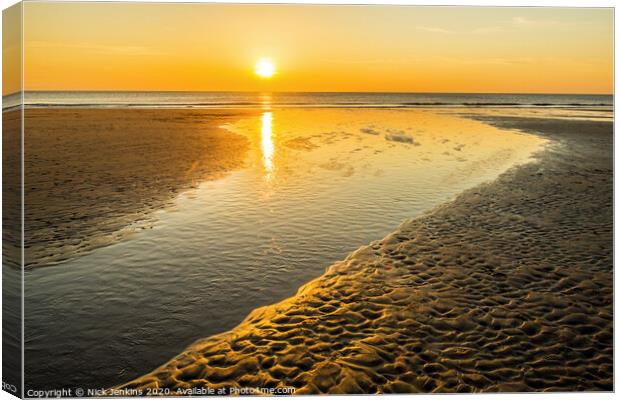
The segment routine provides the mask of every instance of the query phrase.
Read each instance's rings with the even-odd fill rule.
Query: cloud
[[[449,34],[456,33],[453,31],[438,27],[432,27],[420,26],[422,27],[417,27],[417,29],[425,31],[434,33]]]
[[[513,17],[512,20],[513,23],[519,25],[527,25],[531,24],[531,22],[533,21],[523,17]]]
[[[487,34],[500,32],[504,32],[505,30],[504,28],[497,26],[491,26],[489,27],[483,27],[477,28],[471,31],[472,34]]]
[[[26,46],[32,48],[40,48],[69,49],[80,50],[84,52],[93,54],[116,55],[134,55],[138,56],[151,55],[160,55],[162,53],[148,47],[142,46],[112,45],[105,45],[81,43],[65,43],[42,41],[33,41],[29,42],[26,42]]]
[[[375,64],[384,65],[393,65],[408,64],[412,61],[410,59],[382,58],[378,58],[374,59],[349,60],[345,59],[321,59],[321,61],[327,64],[341,64],[364,65],[371,65]]]
[[[529,26],[527,27],[536,26],[554,26],[559,24],[559,22],[554,20],[536,19],[531,19],[519,16],[512,18],[512,23],[517,26],[524,26],[522,27]]]
[[[534,59],[526,57],[516,57],[514,58],[443,58],[442,60],[447,63],[461,64],[468,65],[504,65],[527,64],[534,62]]]

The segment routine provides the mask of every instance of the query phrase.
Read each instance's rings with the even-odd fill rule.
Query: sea
[[[211,92],[153,91],[146,92],[132,91],[26,91],[24,95],[24,104],[28,107],[158,107],[247,108],[324,107],[401,108],[438,107],[613,107],[613,95],[567,94],[511,94],[493,93],[483,94],[461,93],[407,93],[311,92],[282,92],[270,93],[248,92]],[[3,109],[13,108],[21,104],[21,93],[14,93],[3,98]]]

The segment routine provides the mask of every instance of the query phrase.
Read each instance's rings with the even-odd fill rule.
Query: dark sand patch
[[[298,138],[291,139],[284,142],[285,146],[297,150],[302,150],[309,151],[315,149],[319,147],[318,145],[314,144],[310,138],[296,137]]]
[[[371,135],[379,135],[380,133],[379,131],[374,128],[374,126],[369,127],[362,128],[359,130],[363,133]]]
[[[613,390],[612,273],[612,229],[613,125],[608,122],[568,121],[537,119],[501,118],[486,121],[505,127],[537,132],[553,141],[533,162],[510,170],[491,183],[466,191],[456,199],[415,220],[405,222],[394,233],[354,252],[346,260],[332,265],[324,275],[302,287],[296,296],[277,304],[257,309],[232,331],[198,341],[181,354],[153,372],[121,386],[125,388],[171,388],[212,387],[296,387],[296,393],[335,393]]]
[[[22,335],[23,311],[22,307],[23,293],[21,269],[22,265],[22,256],[21,235],[22,231],[21,218],[21,197],[22,193],[21,176],[21,108],[2,112],[2,216],[2,348],[4,352],[3,358],[2,375],[3,381],[18,385],[17,392],[21,392],[21,385],[16,383],[21,382],[23,367],[21,356],[23,347]]]
[[[2,124],[3,132],[2,136],[3,154],[2,162],[3,168],[2,176],[3,192],[3,215],[2,219],[3,227],[2,237],[3,241],[3,259],[15,267],[20,266],[21,250],[21,224],[16,224],[16,222],[21,220],[21,140],[21,109],[6,111],[2,112]]]
[[[219,128],[221,124],[233,121],[240,115],[240,111],[124,109],[28,109],[25,113],[25,124],[27,135],[25,139],[25,208],[26,266],[33,266],[55,263],[120,239],[131,232],[130,225],[149,220],[151,212],[165,206],[179,193],[206,179],[214,179],[242,166],[248,146],[247,139]]]
[[[421,145],[419,143],[415,142],[412,136],[403,131],[391,130],[390,129],[386,135],[385,134],[385,139],[389,141],[404,143],[417,145]]]

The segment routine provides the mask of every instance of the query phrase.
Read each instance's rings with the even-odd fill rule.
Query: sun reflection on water
[[[273,170],[274,170],[273,159],[275,148],[273,140],[272,119],[272,112],[263,112],[261,119],[261,148],[263,156],[263,163],[266,173],[266,179],[269,180],[272,178]]]
[[[260,98],[260,103],[262,107],[263,110],[269,110],[271,109],[272,99],[271,94],[267,93],[264,93],[260,95],[259,100]]]

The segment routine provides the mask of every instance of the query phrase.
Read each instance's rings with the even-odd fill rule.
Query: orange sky
[[[613,89],[613,14],[611,9],[491,8],[465,7],[264,5],[155,4],[135,3],[24,3],[24,29],[25,89],[30,90],[145,90],[342,91],[483,92],[611,93]],[[259,79],[254,73],[255,62],[262,57],[270,57],[277,65],[278,73],[273,79]]]
[[[3,22],[2,27],[2,67],[3,95],[16,92],[21,89],[21,78],[22,73],[21,62],[21,7],[17,6],[13,6],[3,11],[2,18]]]

